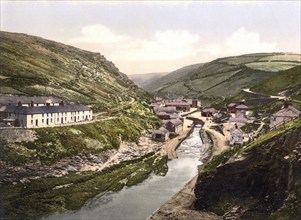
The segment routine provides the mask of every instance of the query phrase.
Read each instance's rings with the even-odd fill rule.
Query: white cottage
[[[243,138],[244,140],[243,133],[239,128],[236,127],[230,130],[230,144],[231,146],[237,144],[243,144]]]

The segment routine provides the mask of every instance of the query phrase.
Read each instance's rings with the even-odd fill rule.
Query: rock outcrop
[[[220,163],[216,163],[217,159],[213,160],[217,165],[209,170],[205,168],[201,173],[198,179],[195,189],[196,200],[194,204],[195,209],[211,211],[223,217],[223,219],[293,219],[300,219],[301,215],[301,124],[301,120],[297,120],[291,128],[281,128],[283,132],[276,131],[269,133],[262,137],[263,141],[259,141],[240,149],[232,150],[232,155],[225,153],[219,157]]]

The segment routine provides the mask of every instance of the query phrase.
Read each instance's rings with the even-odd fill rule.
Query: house
[[[237,104],[235,103],[231,103],[227,105],[227,112],[230,113],[236,113],[236,108]]]
[[[284,107],[280,110],[271,116],[270,121],[270,128],[275,128],[281,125],[298,117],[301,117],[301,112],[292,106],[290,105],[284,105]]]
[[[213,108],[206,108],[201,111],[201,115],[204,117],[212,117],[216,112],[217,114],[217,110]]]
[[[152,136],[153,140],[163,142],[167,141],[169,138],[169,132],[166,128],[162,127],[157,130],[153,132]]]
[[[0,120],[7,125],[11,125],[17,127],[31,128],[50,127],[56,126],[67,125],[71,123],[76,123],[84,121],[89,121],[93,119],[93,114],[91,109],[83,105],[64,105],[62,101],[61,104],[57,106],[48,106],[24,107],[20,102],[18,106],[7,105],[9,106],[0,106]]]
[[[249,110],[249,107],[245,105],[242,104],[238,105],[235,107],[237,113],[239,110],[239,112],[244,113]]]
[[[213,116],[213,121],[217,123],[221,123],[222,121],[223,115],[220,113],[215,113]]]
[[[177,134],[183,130],[183,122],[179,119],[173,119],[165,121],[164,122],[164,126],[168,131],[173,133],[177,133]]]
[[[162,120],[166,120],[170,119],[170,114],[169,114],[165,112],[156,112],[156,115]]]
[[[165,103],[165,106],[168,107],[176,107],[177,110],[182,111],[190,111],[190,107],[191,107],[189,103],[181,101],[176,101],[178,102],[169,102]]]
[[[236,144],[243,144],[243,138],[244,140],[243,133],[240,129],[239,129],[237,125],[235,123],[235,127],[230,130],[230,145],[232,146]]]
[[[158,107],[156,110],[156,112],[165,112],[171,114],[176,113],[177,112],[176,107],[170,106],[172,107]]]
[[[237,123],[244,124],[248,122],[248,121],[244,116],[240,116],[238,117],[230,117],[229,119],[229,123]]]

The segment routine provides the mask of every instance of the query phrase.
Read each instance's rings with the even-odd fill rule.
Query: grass
[[[248,124],[243,125],[245,126],[240,127],[243,132],[246,133],[250,133],[257,130],[260,126],[260,124],[256,124],[252,123],[253,124],[248,123]]]
[[[255,63],[250,63],[245,65],[253,69],[258,70],[270,72],[277,72],[293,68],[294,67],[300,65],[300,63],[286,62],[253,62]]]
[[[66,176],[57,178],[48,178],[34,181],[30,183],[11,185],[7,185],[1,186],[1,193],[0,197],[3,204],[4,213],[3,214],[5,218],[14,219],[37,219],[43,216],[57,212],[62,212],[68,210],[76,210],[83,206],[88,200],[103,192],[110,191],[119,191],[125,186],[131,186],[141,182],[149,176],[153,172],[157,174],[165,175],[167,171],[167,157],[162,157],[157,154],[152,153],[136,160],[122,162],[106,169],[99,173],[87,172],[80,174],[70,174]],[[67,187],[59,187],[67,184],[72,184]]]
[[[301,84],[301,65],[300,65],[291,69],[279,72],[278,74],[261,82],[257,85],[252,88],[251,90],[255,92],[266,94],[275,95],[279,92],[287,90],[295,87]]]
[[[136,86],[110,62],[105,59],[102,55],[95,53],[82,50],[69,46],[30,35],[12,33],[4,32],[0,32],[0,48],[1,52],[0,63],[0,84],[2,93],[15,94],[24,94],[30,96],[37,95],[56,96],[70,102],[75,102],[79,101],[84,104],[92,104],[93,109],[99,111],[118,106],[127,101],[129,96],[139,99],[151,99],[150,95],[140,89]],[[94,103],[103,103],[100,105],[94,106]]]

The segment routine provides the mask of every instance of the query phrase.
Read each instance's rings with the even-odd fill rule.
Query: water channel
[[[90,200],[88,203],[79,210],[74,212],[68,212],[52,216],[46,219],[56,220],[57,219],[68,219],[72,220],[79,219],[109,219],[113,220],[120,219],[145,219],[148,217],[163,204],[184,187],[185,184],[197,174],[197,167],[202,164],[201,160],[205,157],[207,150],[206,144],[203,144],[199,134],[200,128],[194,128],[194,130],[189,137],[184,140],[177,150],[178,158],[170,161],[168,163],[169,170],[166,176],[160,176],[152,175],[142,183],[131,187],[124,187],[121,191],[112,193],[112,192],[103,193]]]

